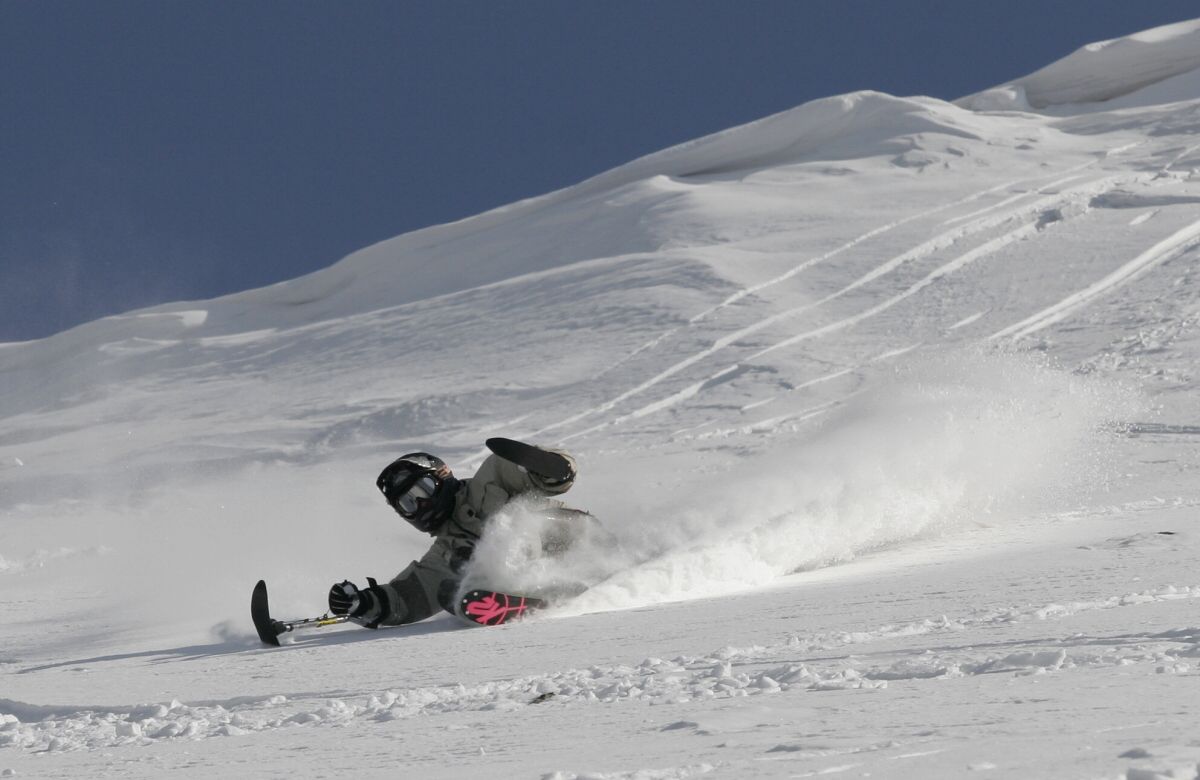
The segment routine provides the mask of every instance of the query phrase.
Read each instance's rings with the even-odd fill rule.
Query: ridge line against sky
[[[1143,7],[1107,0],[1090,3],[1087,12],[1039,3],[843,2],[839,4],[679,2],[380,3],[255,2],[251,4],[38,2],[0,0],[0,98],[5,106],[0,159],[0,342],[38,338],[102,316],[166,301],[207,298],[289,279],[330,265],[356,249],[427,225],[443,223],[572,184],[642,155],[826,96],[862,89],[952,99],[1025,75],[1089,43],[1196,16],[1195,3],[1166,0]]]

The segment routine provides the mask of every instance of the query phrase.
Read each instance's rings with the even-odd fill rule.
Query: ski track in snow
[[[533,438],[570,425],[592,415],[606,413],[625,401],[650,389],[666,379],[749,335],[835,299],[912,260],[921,258],[968,236],[994,227],[1029,211],[1029,206],[1006,215],[998,220],[978,219],[967,226],[946,231],[892,260],[846,287],[817,302],[798,307],[770,316],[714,341],[712,346],[670,366],[664,371],[605,402],[528,433],[528,437]],[[687,324],[692,326],[727,308],[742,299],[792,278],[798,274],[883,234],[914,221],[920,220],[1018,185],[1028,179],[1019,179],[972,193],[964,198],[941,204],[928,210],[889,223],[862,234],[828,252],[803,262],[767,281],[738,291],[719,303],[693,316]],[[1005,203],[1035,195],[1078,177],[1068,176],[1006,200]],[[680,330],[674,328],[637,348],[635,354],[650,350]],[[1112,150],[1098,159],[1067,169],[1067,174],[1094,166],[1100,160],[1116,151]],[[603,424],[559,440],[564,442],[608,426]],[[981,215],[992,211],[997,205],[980,210]],[[1051,198],[1048,203],[1058,203],[1058,198]],[[1037,211],[1040,203],[1031,207]]]
[[[390,689],[343,698],[275,695],[190,704],[179,701],[105,707],[40,705],[0,698],[0,746],[35,752],[55,752],[150,744],[163,739],[205,740],[284,728],[346,726],[358,721],[388,722],[462,711],[508,711],[547,701],[568,704],[607,704],[637,700],[651,705],[782,693],[795,690],[821,691],[887,687],[889,681],[939,679],[988,674],[1040,674],[1092,667],[1127,667],[1145,674],[1187,674],[1200,660],[1200,626],[1133,634],[1116,643],[1110,638],[1094,642],[1076,635],[1027,647],[1007,646],[1000,655],[971,647],[885,651],[871,654],[829,655],[844,649],[876,642],[932,635],[955,635],[977,628],[1031,621],[1053,622],[1081,613],[1200,597],[1200,586],[1168,586],[1089,601],[1013,607],[953,618],[944,615],[860,632],[835,632],[792,635],[779,645],[722,648],[702,656],[649,657],[634,665],[600,665],[477,684]]]
[[[730,428],[720,428],[699,433],[688,431],[678,431],[671,435],[672,440],[679,442],[692,440],[701,441],[744,435],[767,434],[778,432],[786,423],[798,424],[824,414],[844,404],[847,399],[840,399],[794,412]]]
[[[749,355],[745,360],[753,361],[774,351],[792,346],[800,342],[823,336],[858,324],[892,307],[923,290],[936,281],[967,266],[976,261],[994,254],[1013,243],[1035,236],[1041,230],[1037,223],[1029,223],[991,240],[965,253],[941,266],[901,292],[859,313],[807,331],[794,335]]]
[[[785,339],[747,356],[744,361],[751,361],[777,350],[855,325],[886,310],[917,293],[936,281],[974,262],[997,252],[1012,243],[1032,237],[1047,227],[1038,221],[1040,215],[1056,211],[1069,204],[1093,197],[1100,193],[1136,181],[1144,181],[1146,177],[1127,178],[1116,176],[1094,181],[1035,202],[1000,216],[979,219],[963,227],[945,232],[886,262],[842,288],[815,302],[777,316],[781,318],[806,311],[842,297],[848,293],[898,269],[902,265],[931,256],[970,235],[999,227],[1018,219],[1033,219],[949,261],[903,291],[859,313]],[[726,343],[758,330],[774,322],[771,318],[753,325],[722,341]],[[1056,224],[1061,218],[1049,223]]]
[[[901,292],[859,313],[789,337],[750,354],[737,363],[725,367],[669,397],[558,439],[563,443],[581,438],[620,423],[666,409],[695,396],[706,386],[714,384],[740,367],[773,352],[856,325],[915,295],[937,281],[1016,242],[1030,238],[1065,219],[1061,210],[1070,204],[1081,204],[1103,193],[1132,184],[1144,183],[1152,178],[1148,173],[1131,176],[1107,176],[1070,188],[1002,214],[980,217],[965,225],[945,231],[909,250],[888,260],[852,282],[818,300],[761,319],[715,340],[711,346],[676,363],[637,386],[606,402],[530,434],[534,437],[594,414],[607,412],[622,402],[646,391],[672,376],[761,330],[824,305],[895,271],[903,265],[929,257],[975,234],[998,228],[1017,220],[1025,222],[944,264]],[[1037,194],[1061,183],[1061,179],[1032,192]],[[1041,221],[1048,212],[1055,216],[1048,224]]]
[[[558,439],[563,444],[622,423],[668,409],[699,394],[701,390],[736,372],[742,365],[778,350],[850,327],[887,310],[944,277],[1015,242],[1028,239],[1047,227],[1067,218],[1060,210],[1071,203],[1081,203],[1126,186],[1152,182],[1157,174],[1116,175],[1104,177],[1068,188],[995,217],[994,213],[1011,204],[1059,188],[1079,178],[1083,170],[1143,145],[1138,141],[1109,149],[1095,159],[1056,173],[1053,181],[942,223],[950,226],[964,221],[969,224],[941,232],[921,244],[889,260],[845,286],[816,301],[766,317],[715,340],[710,347],[693,354],[609,400],[529,433],[529,439],[570,425],[589,416],[607,413],[628,399],[641,394],[674,375],[761,330],[831,302],[911,262],[924,259],[968,237],[1022,219],[1034,219],[941,266],[904,291],[860,313],[777,342],[719,370],[668,397]],[[1020,179],[976,192],[960,200],[947,203],[873,229],[828,252],[808,260],[771,279],[736,292],[719,303],[693,316],[687,323],[690,327],[744,298],[785,281],[814,266],[899,227],[1013,187],[1030,179]],[[680,330],[676,327],[634,350],[634,354],[650,350]],[[1191,151],[1190,147],[1174,157],[1159,172],[1165,172]],[[802,386],[819,383],[834,377],[823,377]],[[1045,214],[1054,215],[1047,224],[1040,221]],[[841,376],[854,370],[848,369],[835,374]],[[969,324],[964,320],[953,327]]]
[[[1055,180],[1030,192],[1019,192],[998,202],[972,212],[945,220],[942,225],[952,225],[977,218],[1020,201],[1032,194],[1044,193],[1062,186],[1081,177],[1081,174],[1073,174]],[[1066,171],[1078,170],[1095,165],[1094,161]]]
[[[665,410],[696,396],[703,390],[738,370],[742,364],[733,364],[668,397],[574,434],[562,438],[564,442],[596,432],[605,428]],[[880,363],[919,348],[919,343],[902,348],[890,350],[860,363],[809,379],[794,385],[786,392],[793,393],[860,372],[869,365]],[[751,433],[774,430],[784,422],[799,422],[823,413],[845,402],[850,396],[846,396],[813,409],[803,410],[731,429],[742,432]],[[778,396],[772,396],[742,409],[755,407],[768,403]]]
[[[745,298],[788,280],[802,272],[844,253],[869,240],[915,221],[926,219],[942,212],[1017,186],[1028,180],[1022,179],[1008,182],[973,193],[960,200],[947,202],[927,210],[891,222],[862,234],[826,253],[800,263],[783,273],[761,283],[739,290],[719,303],[690,318],[688,324],[694,324]],[[1033,193],[1040,192],[1064,182],[1077,178],[1076,174],[1036,189]],[[1021,192],[1001,202],[1005,203],[1017,201],[1029,196],[1031,192]],[[1089,161],[1067,171],[1081,170],[1095,165],[1097,161]],[[993,204],[974,213],[979,215],[1000,207],[1001,204]]]
[[[1024,338],[1065,319],[1100,297],[1133,280],[1158,266],[1184,254],[1200,245],[1200,221],[1196,221],[1160,241],[1100,280],[1021,321],[992,334],[989,339],[1011,338],[1015,340]]]

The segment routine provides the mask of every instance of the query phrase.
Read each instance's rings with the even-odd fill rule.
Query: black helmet
[[[454,499],[459,483],[452,475],[451,470],[441,459],[423,452],[405,454],[391,463],[380,473],[376,483],[389,505],[402,517],[419,530],[435,535],[454,510]]]

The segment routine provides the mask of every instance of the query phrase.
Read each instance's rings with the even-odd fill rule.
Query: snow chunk
[[[970,674],[981,674],[1008,671],[1022,673],[1038,673],[1050,670],[1056,670],[1062,667],[1067,657],[1064,650],[1055,650],[1051,651],[1025,651],[1013,653],[999,659],[993,659],[980,664],[964,665],[964,671]]]
[[[118,722],[114,727],[117,737],[141,737],[143,733],[140,724],[129,722]]]

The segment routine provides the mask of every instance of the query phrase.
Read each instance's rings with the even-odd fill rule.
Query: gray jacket
[[[360,619],[363,624],[394,625],[414,622],[427,618],[441,609],[454,612],[454,602],[463,573],[488,520],[513,497],[530,492],[545,496],[562,494],[572,486],[576,469],[574,460],[565,452],[553,450],[567,457],[571,464],[571,477],[563,483],[548,485],[538,476],[496,455],[489,455],[472,478],[461,480],[452,515],[438,533],[432,546],[419,560],[414,561],[387,584],[380,586],[387,598]]]

